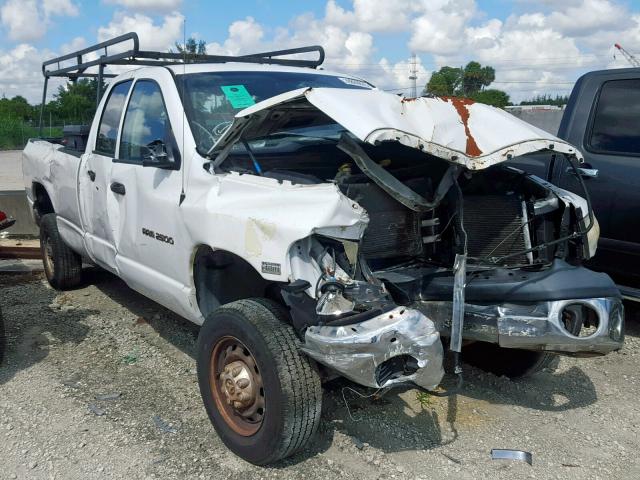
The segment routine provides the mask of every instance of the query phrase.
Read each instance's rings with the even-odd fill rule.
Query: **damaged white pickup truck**
[[[365,387],[384,388],[410,385],[431,391],[439,388],[443,375],[443,341],[454,352],[454,374],[461,374],[458,354],[507,376],[525,375],[545,366],[554,354],[601,355],[622,347],[623,309],[618,289],[607,276],[579,266],[594,254],[599,231],[587,198],[585,199],[508,166],[507,159],[528,154],[565,155],[580,163],[581,154],[572,146],[496,108],[452,98],[405,98],[378,90],[363,80],[316,69],[322,59],[321,48],[273,52],[240,58],[210,56],[182,65],[178,55],[139,51],[134,33],[44,64],[45,76],[82,76],[87,68],[111,63],[146,66],[114,77],[99,104],[91,129],[76,128],[62,140],[31,139],[23,153],[25,187],[41,230],[41,245],[48,282],[58,288],[72,288],[80,282],[82,261],[96,264],[118,275],[132,288],[197,324],[202,324],[197,351],[198,376],[205,407],[218,434],[233,452],[255,464],[272,463],[297,451],[311,438],[320,420],[321,379],[343,376]],[[87,51],[133,40],[132,50],[83,63]],[[320,61],[284,59],[290,53],[319,51]]]

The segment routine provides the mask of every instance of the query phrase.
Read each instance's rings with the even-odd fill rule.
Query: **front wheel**
[[[529,377],[545,368],[553,368],[558,356],[553,353],[504,348],[494,344],[483,342],[475,342],[462,348],[462,358],[466,363],[499,376],[506,376],[513,379]]]
[[[199,387],[207,413],[217,433],[228,448],[245,460],[257,465],[269,464],[291,455],[303,447],[315,432],[320,420],[322,393],[320,379],[314,364],[298,351],[295,333],[286,322],[286,314],[277,303],[264,299],[239,300],[219,308],[208,316],[199,334],[197,357]]]

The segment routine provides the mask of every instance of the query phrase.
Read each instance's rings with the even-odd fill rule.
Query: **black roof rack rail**
[[[42,128],[42,120],[49,78],[56,77],[68,78],[75,82],[78,78],[95,78],[99,79],[96,103],[100,103],[102,79],[117,76],[104,71],[105,67],[111,65],[154,66],[180,65],[185,63],[185,58],[183,53],[146,51],[139,49],[139,37],[134,31],[125,34],[89,47],[45,61],[42,65],[42,72],[45,79],[42,100],[40,119],[40,132]],[[216,63],[239,62],[313,68],[319,67],[324,62],[325,54],[323,47],[317,45],[290,49],[266,52],[238,56],[216,55],[200,55],[189,58],[188,63]],[[317,52],[318,59],[281,58],[294,55]],[[108,48],[117,45],[121,49],[124,45],[126,50],[115,53],[109,53]],[[98,67],[98,73],[89,73],[85,71],[92,67]],[[92,60],[85,60],[86,56],[91,54],[99,57]]]

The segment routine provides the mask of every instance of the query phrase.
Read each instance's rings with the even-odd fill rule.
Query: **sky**
[[[325,68],[359,76],[386,90],[409,93],[411,56],[415,53],[419,90],[426,84],[432,72],[444,65],[459,67],[472,60],[495,67],[496,79],[492,87],[508,91],[514,103],[541,94],[569,94],[574,81],[585,71],[627,67],[628,63],[612,46],[616,42],[640,57],[640,0],[307,0],[303,1],[231,0],[0,0],[0,96],[22,95],[33,103],[39,103],[42,90],[41,63],[45,60],[130,31],[138,32],[143,50],[167,50],[186,35],[205,41],[208,53],[237,54],[318,44],[326,49]]]

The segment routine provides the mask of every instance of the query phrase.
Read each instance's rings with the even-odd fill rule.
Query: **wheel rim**
[[[255,359],[247,347],[235,337],[225,336],[216,343],[211,354],[211,365],[210,384],[213,397],[217,408],[227,425],[236,433],[243,436],[252,436],[261,428],[265,412],[265,399],[262,378]]]
[[[46,273],[49,278],[53,275],[54,268],[53,253],[53,247],[49,236],[45,236],[42,241],[42,253],[43,261]]]

